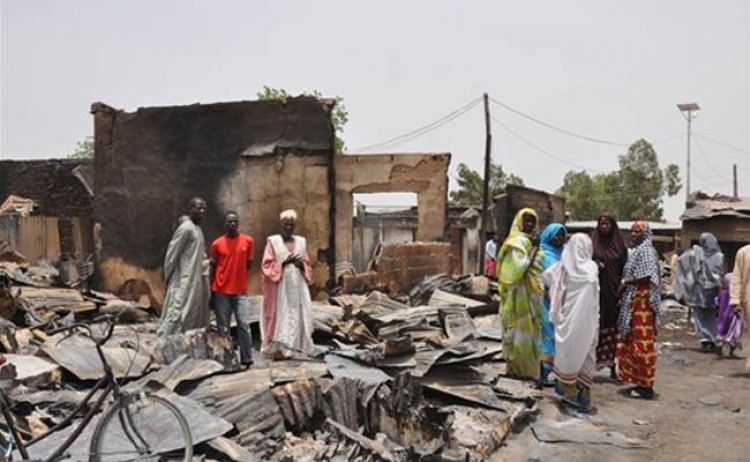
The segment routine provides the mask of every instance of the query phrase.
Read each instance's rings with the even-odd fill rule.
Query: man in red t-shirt
[[[252,341],[248,318],[248,276],[254,253],[254,240],[249,236],[238,232],[239,217],[237,213],[229,211],[225,216],[225,234],[214,241],[211,246],[212,282],[213,299],[217,317],[217,322],[219,333],[225,336],[230,336],[230,323],[231,315],[233,312],[237,321],[241,365],[248,367],[253,364],[252,353]]]

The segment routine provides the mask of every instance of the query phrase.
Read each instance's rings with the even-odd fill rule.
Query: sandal
[[[640,387],[642,386],[637,386],[630,391],[629,396],[634,399],[653,400],[654,396],[654,391],[652,388]]]

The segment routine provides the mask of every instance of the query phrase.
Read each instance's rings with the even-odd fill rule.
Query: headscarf
[[[606,330],[616,326],[619,313],[619,286],[622,279],[623,269],[628,259],[627,247],[614,215],[603,211],[598,218],[596,227],[591,234],[593,250],[593,260],[599,264],[600,268],[599,276],[600,288],[600,326]],[[605,222],[610,222],[612,231],[609,235],[603,235],[599,229],[600,223]]]
[[[292,209],[288,209],[280,213],[280,221],[282,221],[286,219],[291,219],[295,221],[296,223],[297,219],[297,215],[296,211]]]
[[[699,244],[686,251],[678,258],[677,273],[677,285],[675,294],[678,299],[682,299],[690,306],[706,307],[715,305],[714,301],[715,293],[721,284],[721,280],[724,269],[724,257],[716,238],[712,233],[704,232],[699,236]]]
[[[596,344],[599,324],[599,299],[598,266],[592,259],[593,250],[592,241],[587,234],[577,233],[572,236],[562,252],[562,260],[544,273],[545,283],[549,284],[551,302],[550,319],[555,326],[555,342],[557,350],[555,357],[555,370],[562,376],[577,376],[583,369],[586,359]],[[587,372],[593,375],[593,370]]]
[[[498,269],[505,255],[511,247],[515,247],[527,252],[530,251],[530,240],[533,236],[528,234],[523,231],[523,219],[524,215],[530,215],[534,217],[538,226],[539,221],[537,213],[531,208],[523,208],[515,216],[509,233],[502,245],[497,257]],[[528,249],[526,245],[522,245],[520,241],[528,241],[529,247]]]
[[[642,221],[638,221],[633,224],[633,228],[643,233],[643,239],[633,250],[625,266],[623,273],[623,279],[634,280],[648,277],[650,284],[650,305],[654,313],[656,328],[660,323],[660,278],[657,254],[652,242],[653,233],[649,225]],[[637,286],[630,284],[626,288],[621,301],[621,309],[618,324],[619,333],[625,338],[630,332],[632,316],[631,305],[637,291]]]
[[[517,250],[523,252],[526,256],[526,258],[530,258],[533,246],[531,239],[535,233],[530,234],[523,232],[523,216],[528,215],[534,216],[538,225],[538,216],[534,210],[530,208],[524,208],[517,213],[514,219],[508,236],[503,243],[497,257],[497,269],[499,285],[499,292],[502,298],[507,288],[502,283],[503,278],[501,274],[504,262],[507,255],[511,250]],[[543,293],[543,287],[540,278],[531,278],[529,281],[532,291],[538,293]],[[527,269],[533,265],[538,264],[540,274],[542,270],[540,259],[543,259],[543,252],[538,252],[534,260],[528,263],[526,267]]]
[[[699,245],[704,256],[703,261],[702,273],[703,277],[702,284],[705,289],[720,287],[722,274],[724,270],[724,257],[717,239],[711,232],[703,232],[699,238]]]
[[[615,218],[611,213],[605,212],[598,217],[597,226],[593,231],[591,236],[593,248],[593,258],[605,264],[607,270],[610,274],[612,279],[618,283],[621,278],[621,269],[627,258],[627,248]],[[608,236],[603,235],[599,230],[599,224],[603,219],[609,221],[612,226],[612,233]],[[619,268],[615,268],[616,265],[607,265],[608,262],[617,262],[620,261]]]
[[[564,245],[556,246],[552,244],[557,235],[562,231],[565,238],[567,238],[568,231],[564,225],[557,223],[552,223],[547,226],[542,233],[540,239],[540,249],[542,250],[544,258],[543,263],[545,270],[549,268],[561,258]]]

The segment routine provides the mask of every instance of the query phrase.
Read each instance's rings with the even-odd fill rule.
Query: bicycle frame
[[[112,370],[104,355],[101,347],[112,335],[114,323],[110,325],[108,334],[101,341],[95,340],[97,352],[103,365],[104,377],[100,378],[78,406],[60,422],[44,433],[24,443],[14,423],[5,394],[0,389],[0,407],[9,427],[11,437],[23,458],[29,459],[27,448],[51,435],[70,424],[75,418],[89,403],[96,392],[102,390],[100,395],[71,434],[62,445],[57,448],[44,462],[54,462],[64,455],[67,450],[77,439],[102,407],[106,399],[112,394],[118,401],[122,395],[121,389],[115,378]]]

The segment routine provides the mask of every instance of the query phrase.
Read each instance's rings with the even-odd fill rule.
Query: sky
[[[661,164],[677,163],[685,174],[687,123],[675,105],[694,101],[702,107],[693,123],[691,187],[711,193],[732,194],[732,164],[738,165],[740,195],[750,195],[750,3],[746,0],[640,0],[458,1],[302,2],[112,0],[70,1],[0,0],[0,159],[33,159],[66,157],[85,136],[94,134],[90,103],[100,101],[129,112],[143,107],[254,99],[264,85],[283,88],[293,95],[317,89],[325,95],[342,97],[351,117],[343,135],[350,152],[451,152],[451,183],[454,188],[456,167],[460,162],[482,172],[485,136],[483,108],[478,100],[485,91],[492,100],[493,161],[523,178],[528,186],[553,191],[561,185],[566,171],[585,169],[592,173],[614,171],[628,144],[642,137],[654,142]],[[437,122],[451,113],[455,117],[424,134],[367,150],[362,150]],[[678,219],[685,200],[684,192],[664,202],[668,220]],[[397,196],[373,198],[380,205],[393,205],[405,200]],[[507,106],[543,122],[546,126],[513,113]],[[555,131],[551,126],[597,141]]]

